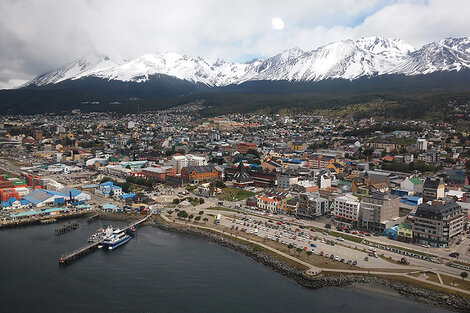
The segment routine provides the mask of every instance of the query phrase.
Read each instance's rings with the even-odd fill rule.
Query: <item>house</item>
[[[414,193],[421,193],[423,190],[423,181],[417,178],[407,178],[400,183],[400,188]]]
[[[275,171],[278,169],[282,168],[282,165],[273,161],[268,159],[269,160],[264,161],[263,160],[259,166],[265,171],[272,172],[270,171]]]
[[[248,152],[248,150],[257,150],[257,145],[253,143],[242,142],[238,142],[236,145],[236,151],[242,154],[247,154]]]
[[[94,192],[101,194],[106,197],[111,197],[120,198],[122,195],[122,188],[118,186],[115,186],[113,182],[105,182],[100,184],[98,189]]]
[[[406,242],[408,243],[412,241],[413,237],[412,225],[410,224],[402,223],[398,225],[398,229],[397,240],[402,242]]]
[[[336,174],[340,174],[344,172],[344,171],[345,166],[344,165],[337,162],[333,162],[333,163],[328,164],[326,168],[329,169],[330,169],[336,173]]]

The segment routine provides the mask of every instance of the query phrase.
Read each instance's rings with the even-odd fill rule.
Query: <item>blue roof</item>
[[[415,202],[403,199],[400,199],[400,202],[404,204],[406,204],[412,206],[418,206],[417,202]]]
[[[21,205],[27,205],[28,203],[28,201],[23,199],[20,200]]]
[[[127,193],[129,194],[125,194],[121,195],[121,198],[124,199],[133,198],[135,195],[135,193]]]
[[[64,197],[68,195],[65,194],[60,192],[48,190],[46,190],[44,191],[52,195],[62,196]]]
[[[8,200],[9,203],[13,203],[13,202],[17,201],[17,199],[13,197],[10,197]]]
[[[100,186],[113,186],[113,182],[109,181],[107,182],[101,183]]]
[[[102,208],[107,209],[113,209],[117,207],[117,205],[112,203],[108,203],[102,206],[104,207]]]
[[[1,206],[4,207],[10,207],[11,206],[10,202],[7,202],[3,201],[2,203],[1,201]]]
[[[410,201],[418,201],[422,198],[421,197],[413,196],[406,195],[401,198],[403,198]]]
[[[24,199],[31,203],[36,204],[37,204],[46,200],[53,196],[60,196],[65,197],[67,196],[61,193],[48,190],[41,189],[37,189],[26,195],[22,198]]]

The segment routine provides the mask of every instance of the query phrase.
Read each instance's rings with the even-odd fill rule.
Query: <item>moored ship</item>
[[[125,230],[117,229],[113,229],[112,227],[108,227],[106,230],[104,239],[99,248],[102,248],[111,250],[115,249],[129,241],[131,238],[131,236],[127,234]]]

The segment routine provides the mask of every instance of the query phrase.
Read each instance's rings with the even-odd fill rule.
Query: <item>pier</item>
[[[93,242],[86,245],[70,253],[63,255],[59,260],[59,264],[61,265],[65,265],[70,263],[77,259],[82,258],[80,257],[84,256],[97,249],[98,247],[102,242],[102,240],[94,242]]]
[[[70,263],[77,259],[82,258],[80,257],[84,256],[97,249],[99,245],[103,242],[103,239],[100,239],[100,240],[90,243],[70,253],[63,255],[59,260],[59,264],[61,265],[65,265]],[[128,225],[124,228],[123,229],[127,232],[131,231],[141,224],[145,222],[147,220],[153,215],[151,214],[150,214],[145,217],[144,218],[132,223]]]
[[[122,228],[126,231],[130,231],[138,226],[143,223],[153,215],[151,213],[144,218],[135,222],[132,223],[128,225],[124,228]]]
[[[79,223],[77,222],[70,222],[54,230],[56,235],[61,235],[63,234],[79,228]]]
[[[74,218],[82,216],[88,214],[88,212],[86,211],[73,211],[75,212],[57,214],[52,216],[42,217],[25,218],[16,220],[12,220],[0,221],[0,229],[5,228],[10,228],[24,226],[39,224],[41,224],[41,221],[46,220],[51,218],[51,217],[57,220]]]

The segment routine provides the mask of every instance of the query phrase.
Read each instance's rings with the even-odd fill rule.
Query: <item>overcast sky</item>
[[[75,0],[0,0],[0,88],[10,88],[90,53],[102,53],[114,58],[134,59],[145,53],[164,51],[180,52],[195,56],[220,57],[228,61],[246,61],[251,59],[268,57],[295,46],[308,51],[334,41],[359,38],[366,36],[379,36],[400,38],[419,48],[423,44],[446,37],[470,36],[470,0],[248,0]],[[280,18],[284,23],[283,29],[274,29],[272,18]]]

